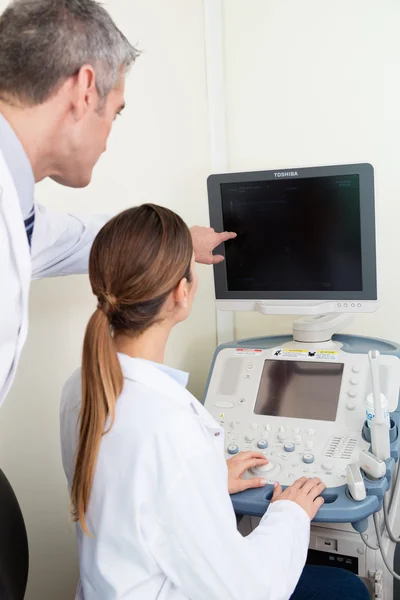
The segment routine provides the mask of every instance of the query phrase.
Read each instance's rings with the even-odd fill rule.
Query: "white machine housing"
[[[343,352],[341,343],[330,338],[346,324],[346,317],[378,310],[376,267],[374,183],[373,168],[369,163],[240,173],[212,174],[208,180],[210,223],[215,230],[236,230],[238,237],[217,250],[226,258],[214,268],[219,343],[229,343],[216,353],[204,400],[205,407],[224,428],[226,459],[243,450],[256,450],[264,453],[271,466],[263,476],[286,487],[302,476],[320,476],[329,488],[345,487],[347,466],[358,462],[360,450],[367,450],[370,445],[363,439],[362,430],[365,419],[365,399],[372,390],[368,353]],[[350,522],[312,522],[308,563],[342,567],[357,573],[368,584],[373,600],[393,600],[393,578],[384,565],[379,551],[368,548]],[[254,347],[230,341],[236,338],[234,311],[253,311],[269,315],[308,315],[308,319],[297,320],[293,327],[293,341],[266,350],[255,341]],[[277,395],[270,382],[282,379],[277,371],[272,374],[265,361],[293,361],[302,367],[316,363],[341,366],[341,380],[326,392],[320,382],[310,395],[311,409],[307,405],[306,383],[299,380],[300,369],[289,377],[284,377],[286,388]],[[400,353],[380,356],[381,392],[387,397],[391,413],[398,410],[400,379]],[[387,495],[392,496],[393,534],[400,535],[400,485],[392,486]],[[249,533],[260,519],[240,510],[238,514],[245,514],[240,524],[242,534]],[[329,269],[316,270],[314,278],[303,277],[302,272],[313,271],[314,259],[323,256]],[[385,535],[383,544],[389,563],[393,566],[396,545]],[[371,517],[365,534],[372,545],[377,544]],[[362,273],[357,287],[352,269],[358,260]],[[348,272],[347,280],[334,284],[335,273]],[[306,247],[313,249],[302,262],[297,261]],[[267,398],[262,411],[258,401],[261,396]],[[271,412],[267,410],[272,397],[276,399]],[[314,232],[326,232],[315,240]],[[393,480],[399,478],[397,465]],[[348,490],[341,489],[340,494],[347,494]]]
[[[322,477],[328,487],[346,485],[346,466],[357,461],[360,449],[368,449],[369,445],[362,437],[362,425],[365,419],[365,397],[372,390],[367,354],[351,354],[343,352],[339,343],[312,346],[290,342],[274,349],[223,348],[217,355],[205,400],[205,408],[224,426],[226,458],[230,457],[233,451],[255,450],[263,452],[270,462],[271,468],[268,474],[269,481],[278,481],[283,485],[289,485],[303,475]],[[254,413],[265,361],[297,361],[305,365],[315,363],[344,365],[335,419],[330,421],[258,414]],[[382,391],[387,397],[391,412],[397,409],[400,382],[399,358],[392,356],[381,356],[381,373]]]
[[[313,315],[318,316],[333,313],[342,313],[356,314],[376,312],[379,308],[379,302],[376,300],[330,300],[322,301],[304,300],[302,301],[297,299],[292,301],[284,300],[277,301],[271,300],[230,299],[228,300],[216,300],[217,309],[221,311],[251,311],[266,315]]]

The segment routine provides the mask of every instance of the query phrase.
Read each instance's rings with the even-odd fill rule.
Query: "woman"
[[[284,491],[277,485],[270,508],[258,527],[245,539],[239,534],[228,491],[238,491],[237,471],[240,475],[250,466],[267,462],[261,454],[246,454],[227,465],[224,459],[223,431],[197,400],[185,389],[189,375],[163,365],[165,348],[172,328],[189,315],[197,286],[190,232],[183,221],[171,211],[154,205],[144,205],[124,212],[105,225],[96,238],[91,251],[89,270],[92,289],[99,303],[88,324],[84,341],[82,367],[67,383],[62,394],[61,429],[64,465],[71,491],[72,514],[77,523],[81,578],[85,600],[139,599],[143,600],[282,600],[290,597],[300,577],[306,558],[309,539],[310,523],[323,501],[320,495],[325,487],[319,479],[301,479]],[[365,590],[361,582],[344,572],[347,599],[364,599]],[[294,597],[301,600],[300,586]],[[356,594],[350,596],[353,583]],[[312,598],[309,588],[305,597]]]

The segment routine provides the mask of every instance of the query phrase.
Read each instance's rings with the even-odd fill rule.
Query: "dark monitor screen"
[[[301,361],[265,360],[254,411],[255,414],[327,421],[335,422],[344,367],[343,363],[328,363]]]
[[[359,292],[363,290],[360,195],[360,179],[357,173],[332,176],[220,183],[221,194],[223,229],[238,232],[235,241],[225,244],[227,290],[242,292],[260,291],[321,292]]]

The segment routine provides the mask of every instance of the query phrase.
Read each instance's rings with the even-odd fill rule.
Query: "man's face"
[[[69,119],[68,124],[62,128],[64,134],[60,142],[60,150],[57,160],[57,169],[53,179],[63,185],[78,188],[87,186],[91,182],[93,168],[106,148],[108,138],[113,122],[124,107],[125,79],[122,75],[118,84],[101,103],[97,93],[92,91],[91,98],[87,100],[84,109],[77,119]]]

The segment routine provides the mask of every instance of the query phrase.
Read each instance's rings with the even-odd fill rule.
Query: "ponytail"
[[[109,319],[105,311],[99,306],[90,319],[85,332],[82,361],[82,402],[80,414],[80,428],[74,475],[71,493],[72,515],[74,522],[79,522],[83,530],[88,534],[85,516],[88,507],[97,457],[102,436],[112,427],[115,415],[115,404],[122,391],[123,385],[123,375],[111,333]],[[106,420],[110,418],[109,427],[105,432]]]
[[[89,534],[85,518],[89,503],[99,449],[103,435],[109,431],[114,421],[116,402],[123,389],[123,376],[116,350],[114,338],[120,335],[138,336],[158,322],[162,308],[169,295],[184,277],[191,281],[191,266],[193,247],[190,231],[180,217],[168,209],[155,205],[147,204],[124,211],[107,223],[96,236],[91,249],[89,261],[89,277],[93,293],[98,301],[98,305],[87,326],[83,346],[82,369],[82,402],[80,414],[79,436],[71,494],[71,513],[75,522],[79,522],[84,532]]]

